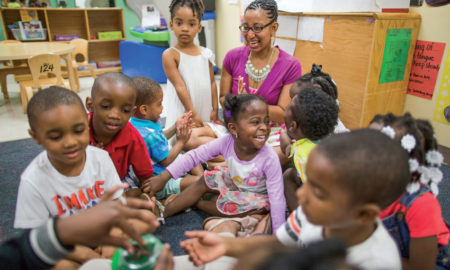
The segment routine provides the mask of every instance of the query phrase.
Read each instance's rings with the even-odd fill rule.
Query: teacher
[[[254,0],[245,10],[243,23],[239,28],[242,32],[247,45],[230,50],[224,58],[220,84],[220,101],[222,105],[227,93],[237,94],[255,94],[264,98],[268,102],[271,132],[267,143],[274,147],[278,154],[282,165],[290,162],[280,148],[280,134],[285,130],[284,119],[285,111],[290,101],[289,90],[294,81],[302,75],[299,60],[285,52],[277,46],[274,46],[275,36],[279,26],[277,20],[278,16],[277,3],[273,0]],[[191,138],[183,150],[188,151],[217,138],[229,134],[221,122],[207,123],[204,127],[193,129]],[[223,159],[217,158],[209,165],[214,166],[224,166]]]

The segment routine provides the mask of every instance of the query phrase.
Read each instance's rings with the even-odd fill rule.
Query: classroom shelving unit
[[[32,41],[21,41],[24,42],[69,42],[63,41],[55,41],[55,35],[64,35],[77,34],[80,38],[88,40],[88,53],[89,61],[99,62],[102,61],[111,61],[120,60],[119,51],[119,43],[125,39],[125,33],[123,11],[121,8],[89,8],[85,9],[77,8],[29,8],[38,10],[38,16],[43,28],[47,29],[47,36],[46,40]],[[13,32],[6,26],[21,20],[20,13],[24,8],[0,8],[0,16],[2,25],[6,40],[14,39]],[[98,32],[107,32],[110,31],[121,31],[124,38],[113,40],[91,40],[92,36],[98,36]],[[110,68],[95,69],[96,75],[107,72],[121,72],[121,67],[112,67]],[[20,81],[25,79],[29,79],[30,75],[23,75],[21,76],[16,76],[16,81]],[[90,71],[78,71],[79,76],[91,76]]]
[[[280,38],[297,41],[294,56],[300,60],[303,74],[309,73],[313,63],[323,65],[323,71],[330,74],[337,84],[340,107],[340,118],[345,125],[351,129],[367,127],[371,119],[377,114],[384,114],[390,112],[398,115],[403,113],[410,72],[418,33],[421,20],[420,14],[410,13],[287,13],[283,12],[279,15],[302,17],[302,16],[325,18],[323,43],[285,38]],[[403,81],[379,84],[387,33],[391,29],[406,29],[412,29],[412,34]]]

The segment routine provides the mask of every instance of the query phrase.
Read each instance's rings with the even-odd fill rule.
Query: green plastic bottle
[[[163,244],[158,238],[151,234],[142,235],[142,237],[146,243],[145,247],[130,238],[130,241],[135,247],[136,252],[133,254],[129,254],[125,249],[119,248],[114,255],[112,259],[112,270],[152,270],[156,264],[158,258],[162,250]]]

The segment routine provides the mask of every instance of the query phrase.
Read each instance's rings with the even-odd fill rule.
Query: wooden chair
[[[33,89],[41,90],[43,86],[44,87],[51,86],[63,86],[68,89],[70,89],[69,83],[62,78],[61,73],[61,59],[59,55],[50,53],[46,54],[41,54],[33,56],[28,59],[28,64],[30,68],[33,81],[23,81],[19,83],[20,87],[21,97],[20,95],[23,108],[23,112],[26,113],[27,111],[27,105],[33,94]],[[55,75],[48,78],[40,79],[41,75],[48,75],[50,74]]]
[[[11,67],[27,66],[27,64],[26,60],[16,60],[10,61],[4,60],[3,63],[4,68]],[[15,40],[3,40],[5,41],[0,41],[0,45],[2,44],[6,44],[21,43],[21,41]]]
[[[76,83],[77,85],[77,92],[80,92],[80,87],[78,71],[78,67],[81,66],[87,67],[89,68],[93,78],[96,79],[96,75],[93,66],[88,63],[88,44],[87,40],[77,38],[79,39],[75,39],[71,40],[69,44],[74,45],[75,49],[72,53],[72,57],[73,61],[72,62],[74,70]],[[66,67],[66,63],[62,63],[62,67]],[[78,59],[79,61],[76,60]]]

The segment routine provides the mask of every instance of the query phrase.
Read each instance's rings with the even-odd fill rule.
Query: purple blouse
[[[233,172],[239,171],[243,171],[248,167],[255,167],[259,175],[264,175],[264,177],[260,177],[257,185],[259,192],[268,194],[270,205],[270,210],[272,221],[273,233],[285,222],[285,218],[286,202],[284,194],[284,185],[282,171],[277,153],[270,145],[266,144],[254,158],[250,161],[243,161],[238,158],[234,149],[234,140],[231,135],[221,137],[188,152],[177,159],[165,169],[171,174],[173,179],[177,179],[186,172],[195,167],[202,162],[213,159],[221,154],[226,161],[231,175],[233,176]],[[240,189],[246,188],[244,183],[239,186]]]
[[[257,94],[264,98],[269,105],[276,105],[283,86],[291,84],[302,75],[301,69],[301,65],[298,59],[285,52],[276,46],[279,49],[280,53],[278,58],[267,77],[258,90]],[[245,72],[245,67],[250,51],[247,46],[242,46],[231,50],[227,53],[223,61],[223,66],[228,73],[232,76],[233,81],[232,90],[232,94],[237,95],[238,93],[238,77],[241,76],[244,78],[245,88],[249,94],[248,76]]]

